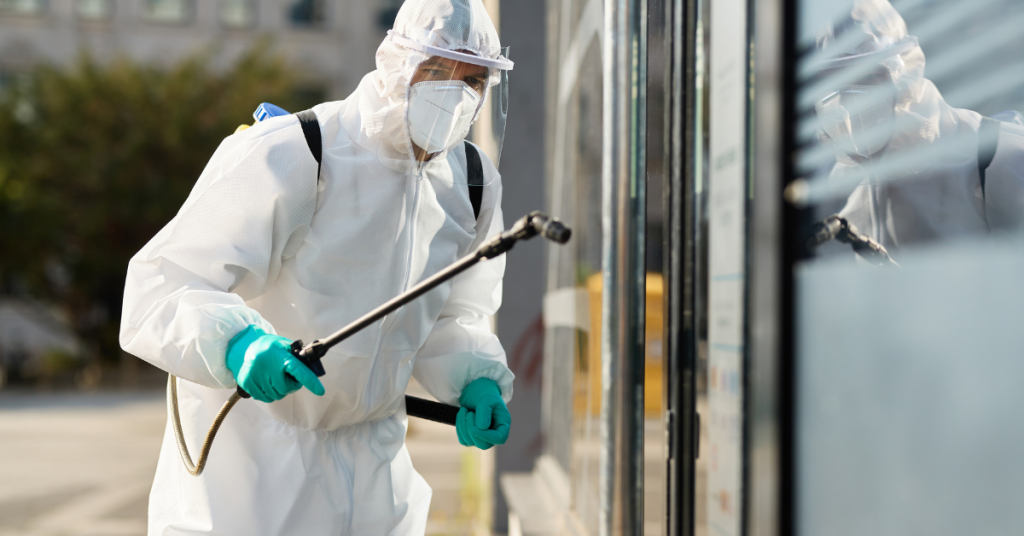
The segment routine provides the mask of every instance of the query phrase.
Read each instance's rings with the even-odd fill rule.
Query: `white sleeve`
[[[483,261],[454,278],[451,292],[434,327],[417,354],[414,364],[413,375],[435,398],[444,403],[457,405],[463,389],[471,382],[480,378],[489,378],[497,383],[506,402],[511,400],[514,375],[507,366],[505,351],[490,326],[489,317],[496,313],[501,303],[505,257],[502,255],[494,259]],[[477,222],[477,238],[472,245],[474,249],[486,240],[503,231],[502,211],[500,207],[501,189],[500,178],[495,178],[485,189],[481,212]],[[485,172],[491,172],[497,177],[497,171],[487,161]]]
[[[252,323],[273,334],[273,327],[244,302],[263,293],[269,283],[276,279],[283,259],[295,253],[307,231],[316,205],[317,163],[309,151],[295,116],[275,118],[226,139],[214,154],[178,214],[130,260],[126,280],[119,341],[123,349],[172,374],[209,387],[232,388],[236,384],[224,361],[228,340]]]

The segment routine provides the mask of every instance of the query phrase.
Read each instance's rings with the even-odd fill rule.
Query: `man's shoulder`
[[[317,164],[307,145],[299,120],[294,114],[266,118],[249,128],[226,138],[211,157],[197,184],[240,184],[247,188],[257,187],[283,191],[299,190],[304,192],[302,184],[310,181],[303,178],[316,176]],[[244,180],[236,181],[242,175]]]
[[[270,142],[279,142],[295,135],[301,135],[301,128],[298,120],[294,114],[290,114],[273,117],[269,117],[244,130],[234,133],[229,139],[234,138],[241,143]]]

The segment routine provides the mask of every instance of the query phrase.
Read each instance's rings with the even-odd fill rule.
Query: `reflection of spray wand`
[[[888,254],[886,249],[878,242],[867,236],[859,233],[858,229],[844,218],[835,213],[814,224],[812,228],[812,235],[807,242],[807,248],[812,249],[834,239],[850,245],[856,253],[869,262],[882,266],[889,265],[900,266]]]

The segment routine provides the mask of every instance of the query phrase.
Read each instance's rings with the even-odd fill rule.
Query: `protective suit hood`
[[[397,15],[393,29],[376,51],[376,70],[366,75],[349,98],[341,115],[342,123],[352,140],[364,148],[377,153],[382,164],[396,171],[408,173],[417,173],[443,159],[435,157],[424,165],[414,159],[407,123],[410,82],[419,64],[431,57],[429,53],[399,44],[405,39],[417,44],[490,59],[500,59],[501,48],[497,32],[480,0],[411,0],[404,2]],[[488,87],[498,83],[498,69],[490,69]]]
[[[952,108],[945,102],[933,83],[924,77],[926,59],[915,37],[911,36],[903,19],[887,0],[857,0],[848,15],[836,22],[830,23],[817,39],[815,57],[812,61],[815,69],[831,68],[844,69],[852,74],[840,73],[834,77],[841,79],[849,79],[877,65],[888,74],[896,92],[893,133],[885,152],[894,153],[910,149],[921,150],[924,146],[955,135],[958,128],[958,120]],[[972,151],[963,149],[963,144],[950,143],[935,155],[942,160],[962,161],[971,157]],[[840,151],[836,158],[841,164],[855,165],[854,161]],[[827,142],[827,137],[819,137]]]

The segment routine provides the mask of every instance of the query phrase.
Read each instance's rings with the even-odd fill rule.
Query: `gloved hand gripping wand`
[[[321,360],[329,349],[425,293],[459,274],[483,260],[494,258],[510,250],[516,242],[540,235],[559,244],[565,244],[571,236],[571,230],[558,220],[535,211],[516,221],[511,228],[483,244],[475,251],[419,283],[402,294],[390,300],[324,339],[317,339],[306,345],[300,339],[293,342],[291,348],[292,353],[318,376],[323,376],[325,372]],[[197,476],[202,472],[214,438],[225,416],[240,398],[250,398],[240,386],[220,410],[205,438],[197,463],[193,464],[183,437],[177,405],[176,377],[169,376],[168,401],[171,411],[172,422],[181,455],[188,471]],[[455,424],[458,407],[413,397],[406,395],[406,409],[409,416],[427,419],[451,425]]]

